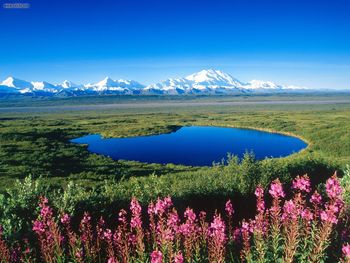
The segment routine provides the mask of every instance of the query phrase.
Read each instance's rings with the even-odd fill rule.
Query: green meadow
[[[171,194],[183,199],[186,195],[247,193],[253,189],[257,183],[267,184],[276,177],[284,178],[288,182],[293,176],[307,172],[316,177],[321,177],[336,169],[340,171],[350,160],[350,103],[309,104],[311,100],[320,99],[310,96],[304,104],[282,104],[216,105],[189,104],[181,107],[175,106],[167,107],[167,101],[177,101],[176,98],[143,98],[139,100],[128,97],[124,100],[133,103],[139,107],[130,106],[126,108],[111,109],[77,110],[64,109],[48,111],[20,112],[12,111],[0,112],[0,163],[1,189],[11,187],[16,179],[22,179],[30,174],[34,178],[40,178],[53,187],[65,187],[71,181],[89,189],[114,188],[115,195],[126,198],[136,194],[142,200],[148,201],[158,195]],[[114,161],[109,158],[89,153],[85,146],[73,144],[68,140],[87,134],[101,134],[105,137],[121,137],[157,134],[170,132],[180,126],[203,125],[250,128],[290,134],[304,139],[309,145],[306,150],[285,158],[255,161],[253,156],[249,156],[242,162],[231,156],[228,166],[227,161],[210,167],[190,167],[170,164],[166,165],[141,163],[132,161]],[[232,97],[231,101],[271,101],[301,99],[285,96],[280,97],[270,96],[268,97]],[[228,97],[198,97],[195,101],[230,101]],[[51,101],[34,100],[31,105],[59,105],[60,99]],[[143,107],[142,101],[163,102],[152,107]],[[107,96],[105,100],[110,103],[125,102],[119,97],[111,98]],[[9,105],[7,100],[1,107],[14,107],[18,104]],[[28,99],[20,106],[28,106]],[[345,98],[334,96],[334,101]],[[82,102],[86,102],[90,98],[85,98]],[[183,100],[194,100],[192,97]],[[252,175],[248,169],[254,170]]]

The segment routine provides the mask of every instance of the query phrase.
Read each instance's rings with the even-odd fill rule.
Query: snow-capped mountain
[[[208,70],[203,70],[197,73],[192,74],[184,78],[174,79],[168,79],[159,83],[147,86],[143,91],[143,93],[168,94],[190,94],[194,93],[215,94],[227,94],[249,92],[262,92],[281,91],[289,89],[291,88],[283,86],[269,81],[253,80],[246,83],[239,81],[230,75],[219,70],[210,69]]]
[[[149,85],[144,89],[144,93],[148,92],[153,93],[177,94],[181,94],[206,93],[223,93],[242,92],[241,88],[245,85],[230,75],[218,70],[210,69],[208,70],[203,70],[197,73],[192,74],[184,78],[174,79],[168,79],[162,82],[155,84]]]
[[[210,69],[208,70],[203,70],[197,73],[195,73],[186,77],[187,80],[191,81],[198,87],[235,87],[239,88],[243,85],[241,82],[234,78],[230,75],[223,72],[219,70]]]
[[[269,81],[253,80],[246,83],[239,81],[230,75],[219,70],[210,69],[198,72],[182,78],[170,78],[161,82],[146,86],[134,80],[125,80],[121,79],[117,80],[107,77],[97,83],[81,85],[67,80],[60,84],[52,84],[45,81],[39,82],[30,82],[10,77],[0,83],[0,94],[20,94],[43,95],[72,96],[88,95],[107,94],[195,94],[224,94],[278,92],[302,92],[308,89],[303,87],[279,85]]]
[[[40,92],[57,93],[60,88],[59,86],[51,84],[45,81],[41,81],[43,82],[31,82],[32,86],[33,84],[32,92]]]
[[[246,89],[257,90],[261,89],[266,90],[279,90],[283,89],[283,86],[275,84],[275,83],[269,81],[253,80],[245,84],[244,87]]]
[[[143,89],[145,86],[135,81],[131,80],[114,80],[109,77],[107,77],[101,81],[94,84],[90,84],[84,85],[86,89],[100,93],[114,93],[129,94],[133,94],[135,90],[136,91]]]
[[[64,80],[59,86],[63,88],[64,89],[70,89],[81,88],[84,86],[80,84],[76,84],[68,80]]]
[[[33,87],[32,83],[27,81],[26,81],[11,77],[9,77],[3,81],[0,85],[1,85],[16,89],[17,90],[28,89],[32,89]]]

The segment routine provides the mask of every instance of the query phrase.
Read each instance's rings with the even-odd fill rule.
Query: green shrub
[[[347,164],[345,171],[344,170],[344,175],[341,180],[341,184],[344,190],[343,196],[344,202],[348,205],[350,205],[350,166],[348,165]]]
[[[15,237],[24,233],[28,233],[31,226],[32,220],[35,219],[38,200],[39,196],[47,194],[47,189],[43,185],[40,179],[34,180],[30,175],[22,181],[17,180],[14,186],[7,190],[5,194],[0,194],[0,224],[3,228],[4,234],[5,237],[10,239]]]

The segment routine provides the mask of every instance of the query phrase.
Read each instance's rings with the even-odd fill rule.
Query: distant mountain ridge
[[[183,78],[169,79],[153,84],[147,86],[133,80],[114,80],[108,77],[96,83],[83,84],[76,84],[67,80],[60,84],[52,84],[45,81],[39,82],[30,82],[12,77],[9,77],[0,83],[0,94],[23,94],[40,95],[55,96],[59,95],[66,96],[71,96],[109,94],[170,94],[174,95],[185,94],[231,94],[265,92],[297,92],[310,90],[304,87],[290,86],[279,85],[269,81],[253,80],[246,83],[242,82],[228,74],[222,71],[213,69],[208,69],[190,75]]]

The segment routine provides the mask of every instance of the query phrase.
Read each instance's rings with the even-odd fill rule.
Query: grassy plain
[[[334,169],[341,169],[350,162],[350,95],[338,95],[326,96],[322,95],[294,96],[281,95],[281,96],[205,97],[185,97],[180,99],[175,97],[122,97],[108,96],[95,98],[95,103],[121,104],[127,102],[129,106],[122,108],[103,108],[88,110],[84,108],[56,107],[62,105],[88,105],[92,98],[47,99],[27,99],[22,101],[13,99],[4,99],[0,101],[0,164],[1,190],[12,186],[15,180],[31,175],[35,178],[42,177],[45,182],[54,186],[66,186],[70,180],[90,189],[98,189],[102,187],[105,191],[112,191],[115,198],[128,198],[132,195],[136,195],[142,200],[148,201],[158,195],[170,194],[186,199],[194,195],[229,195],[233,192],[248,193],[256,183],[268,184],[274,177],[281,177],[288,181],[295,175],[307,172],[314,176],[324,176]],[[106,157],[90,154],[84,146],[73,144],[68,140],[87,134],[101,134],[105,137],[122,137],[165,133],[185,125],[206,125],[260,129],[290,134],[301,137],[309,143],[308,148],[301,152],[282,159],[269,159],[259,162],[252,161],[245,169],[244,164],[218,165],[211,167],[191,167],[170,164],[166,165],[141,163],[132,161],[114,161]],[[305,103],[284,103],[284,101],[305,101]],[[319,104],[311,102],[324,100],[328,102]],[[188,102],[184,105],[176,105],[184,100]],[[231,105],[226,102],[241,102]],[[217,102],[202,104],[198,102]],[[33,107],[28,110],[21,107]],[[248,182],[249,176],[255,176]],[[169,101],[175,102],[170,107]]]

